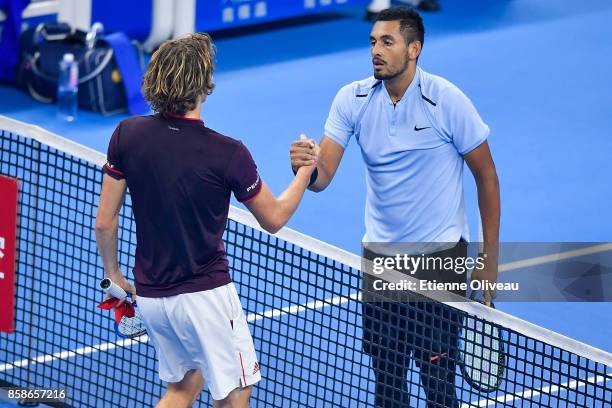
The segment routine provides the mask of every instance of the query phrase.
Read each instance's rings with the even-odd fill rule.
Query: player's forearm
[[[120,274],[117,258],[118,230],[118,217],[114,217],[109,220],[97,220],[95,229],[97,246],[102,259],[105,272],[105,276],[112,278]]]
[[[321,162],[317,166],[317,170],[318,174],[316,179],[314,183],[309,186],[308,189],[314,192],[320,192],[324,190],[330,183],[332,178],[328,169]]]
[[[328,187],[334,177],[337,170],[340,159],[342,156],[343,149],[339,154],[337,152],[333,158],[331,158],[327,155],[322,157],[317,165],[318,175],[316,179],[316,182],[310,185],[309,189],[314,192],[318,192],[322,191]]]
[[[288,221],[295,212],[299,204],[310,181],[310,174],[305,168],[299,170],[293,180],[285,191],[279,195],[276,201],[275,209],[273,212],[273,218],[266,229],[271,232],[274,233],[281,229]]]
[[[310,185],[309,189],[314,192],[319,192],[325,190],[334,177],[344,153],[344,148],[327,136],[325,136],[321,139],[319,158],[317,164],[317,168],[318,174],[315,182]]]
[[[500,209],[500,191],[497,173],[493,172],[476,179],[478,194],[479,209],[481,216],[483,232],[484,250],[485,253],[497,256],[499,245]]]

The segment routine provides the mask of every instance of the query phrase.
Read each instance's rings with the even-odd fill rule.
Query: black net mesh
[[[253,388],[252,407],[415,407],[482,406],[612,407],[612,381],[608,366],[563,349],[444,304],[428,302],[394,303],[360,302],[361,274],[359,270],[231,219],[224,235],[231,271],[251,328],[264,379]],[[68,392],[67,404],[80,407],[153,406],[162,394],[165,387],[157,377],[155,353],[146,336],[133,340],[119,340],[112,329],[111,313],[95,308],[104,296],[96,287],[103,272],[96,248],[93,229],[102,174],[100,166],[21,135],[2,130],[0,174],[19,179],[18,242],[16,273],[16,331],[11,334],[0,333],[0,381],[22,387],[64,387]],[[506,363],[497,389],[491,392],[480,391],[466,381],[458,363],[458,332],[468,320],[482,329],[502,333]],[[123,271],[130,277],[135,249],[135,226],[128,197],[121,213],[118,253]],[[210,406],[208,392],[203,392],[196,406]]]

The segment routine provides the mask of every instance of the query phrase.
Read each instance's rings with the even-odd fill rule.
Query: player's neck
[[[401,74],[391,79],[383,81],[386,89],[391,99],[394,103],[398,102],[403,96],[406,91],[412,82],[416,74],[416,64],[410,64],[406,70]]]
[[[198,103],[195,109],[191,111],[188,111],[184,116],[185,118],[190,119],[194,119],[201,120],[201,103]]]

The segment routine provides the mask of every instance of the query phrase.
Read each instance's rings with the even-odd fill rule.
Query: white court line
[[[121,347],[129,347],[137,343],[145,343],[149,340],[148,336],[144,335],[134,339],[125,339],[115,342],[108,342],[67,351],[63,351],[52,354],[44,355],[36,357],[30,360],[26,359],[19,360],[11,363],[0,364],[0,372],[8,371],[17,368],[21,368],[70,358],[78,356],[82,356],[102,351],[106,351]],[[303,305],[293,305],[278,309],[271,309],[261,313],[251,313],[246,316],[247,322],[252,322],[268,318],[280,317],[285,315],[301,313],[307,310],[315,310],[330,306],[337,306],[348,302],[351,300],[359,300],[361,295],[356,293],[348,296],[338,296],[324,300],[310,302]]]
[[[16,368],[21,368],[43,363],[49,363],[53,361],[91,354],[102,351],[107,351],[121,347],[129,347],[135,344],[148,342],[149,338],[145,335],[135,339],[126,339],[116,342],[108,342],[93,346],[36,357],[30,362],[26,359],[16,361],[11,364],[0,364],[0,373]],[[461,408],[466,408],[474,406],[481,407],[486,407],[498,402],[507,403],[520,399],[529,399],[543,394],[552,394],[557,393],[564,389],[573,390],[591,384],[598,384],[612,380],[612,374],[607,376],[602,375],[590,377],[585,380],[574,380],[558,385],[552,385],[537,389],[528,389],[520,393],[510,393],[501,395],[494,400],[490,399],[462,404]],[[331,306],[337,306],[351,301],[360,300],[360,294],[356,293],[348,296],[338,296],[321,301],[315,301],[300,305],[289,306],[279,309],[271,309],[261,313],[251,313],[246,316],[247,322],[253,322],[267,318],[274,318],[292,314],[297,314],[309,310],[316,310]]]
[[[598,384],[612,380],[612,374],[606,376],[602,375],[590,377],[585,380],[574,380],[558,385],[552,385],[537,389],[528,389],[520,393],[512,393],[504,394],[494,399],[483,400],[462,404],[461,408],[466,408],[474,406],[481,407],[486,407],[498,402],[507,403],[520,399],[529,399],[543,394],[552,394],[557,393],[564,389],[572,390],[584,387],[588,384]],[[107,351],[121,347],[129,347],[135,344],[148,342],[149,338],[145,335],[135,339],[126,339],[116,342],[108,342],[93,346],[36,357],[30,362],[26,359],[7,364],[0,365],[0,373],[16,368],[21,368],[43,363],[49,363],[53,361],[91,354],[102,351]],[[261,313],[251,313],[246,316],[247,322],[253,322],[267,318],[277,318],[285,315],[296,314],[309,310],[316,310],[331,306],[336,306],[361,299],[360,294],[355,293],[348,296],[337,296],[321,301],[315,301],[300,305],[293,305],[278,309],[271,309]]]
[[[252,322],[266,318],[271,318],[278,317],[289,314],[297,314],[305,311],[309,309],[314,310],[320,309],[329,306],[337,306],[346,303],[351,300],[360,300],[361,297],[359,293],[355,293],[348,296],[339,296],[324,300],[325,301],[315,301],[307,303],[303,305],[296,305],[290,306],[280,309],[272,309],[268,310],[263,313],[252,313],[246,316],[247,322]]]
[[[502,272],[539,265],[556,262],[577,257],[601,252],[612,251],[612,243],[606,243],[604,244],[596,245],[585,248],[556,253],[551,254],[507,263],[499,265],[498,271]]]
[[[563,348],[562,341],[570,352],[584,357],[595,356],[598,361],[603,361],[612,366],[612,354],[603,351],[542,328],[495,310],[481,308],[479,316],[487,318],[494,317],[515,331],[527,335]],[[32,139],[100,166],[105,162],[105,155],[47,131],[39,127],[31,125],[0,115],[5,130]],[[340,263],[361,271],[361,257],[290,229],[284,228],[273,236]],[[0,372],[16,368],[89,354],[121,347],[127,347],[139,342],[145,342],[149,339],[144,336],[138,339],[124,340],[45,355],[29,360],[22,360],[9,364],[0,364]],[[547,263],[593,253],[612,250],[612,244],[604,244],[578,250],[544,256],[500,265],[499,272]],[[347,297],[338,296],[328,300],[310,302],[304,305],[294,305],[279,309],[272,309],[259,314],[251,314],[246,317],[250,322],[269,317],[276,317],[291,313],[299,313],[309,309],[313,310],[331,305],[340,305],[359,296],[351,295]],[[230,206],[229,217],[256,230],[264,232],[251,214],[244,210]],[[471,304],[462,303],[454,306],[465,312],[472,313]],[[548,386],[541,390],[532,392],[543,392]]]
[[[531,399],[542,394],[555,394],[564,389],[573,390],[584,387],[588,384],[598,384],[612,380],[612,373],[606,376],[602,375],[590,377],[585,380],[574,380],[558,385],[551,385],[536,389],[527,389],[519,393],[510,393],[504,394],[494,399],[488,399],[462,404],[461,408],[476,407],[487,407],[497,403],[508,403],[517,400]],[[135,339],[126,339],[116,342],[109,342],[96,345],[37,357],[30,361],[26,359],[16,361],[11,364],[0,364],[0,372],[6,371],[17,368],[21,368],[43,363],[48,363],[58,360],[66,359],[78,356],[83,356],[97,352],[110,350],[121,347],[129,347],[135,344],[148,342],[149,338],[145,335]],[[276,318],[286,315],[302,313],[308,310],[316,310],[331,306],[337,306],[351,301],[360,300],[360,293],[355,293],[348,296],[338,296],[323,300],[309,302],[302,305],[293,305],[278,309],[271,309],[261,313],[251,313],[246,316],[247,322],[253,322],[267,318]],[[547,257],[539,257],[542,263],[550,262]],[[535,265],[533,262],[528,265]]]
[[[577,355],[601,362],[608,366],[612,366],[612,354],[586,344],[567,337],[495,309],[488,308],[480,304],[458,300],[438,299],[434,296],[419,291],[417,292],[462,311],[497,323],[526,336],[546,342],[553,346],[562,348]],[[106,158],[104,154],[54,134],[40,127],[22,122],[0,115],[0,122],[2,126],[2,132],[10,132],[43,144],[99,166],[105,163]],[[286,227],[271,236],[272,240],[279,239],[334,262],[340,263],[356,270],[362,270],[362,258],[358,255],[336,247]],[[230,205],[229,218],[262,233],[267,234],[260,226],[252,214],[245,210]],[[605,245],[596,245],[586,252],[589,248],[573,251],[567,251],[566,257],[575,256],[607,250]],[[530,259],[531,265],[552,262],[559,257],[554,255]],[[500,272],[522,267],[520,263],[500,264]],[[386,270],[388,277],[399,280],[411,278],[391,270]]]
[[[82,355],[92,354],[98,351],[105,351],[120,347],[129,347],[136,343],[144,343],[148,342],[148,336],[142,336],[136,339],[127,339],[116,342],[103,343],[93,346],[79,348],[74,350],[58,352],[57,353],[35,357],[29,364],[27,359],[16,361],[12,363],[0,364],[0,372],[42,363],[46,363],[60,359],[65,359]],[[293,305],[278,309],[271,309],[261,313],[251,313],[246,316],[247,322],[252,322],[266,318],[273,318],[283,316],[289,314],[297,314],[309,310],[321,309],[328,306],[336,306],[347,302],[351,300],[358,300],[361,298],[357,292],[348,296],[337,296],[327,299],[314,301],[301,305]],[[565,259],[605,251],[612,250],[612,244],[603,244],[586,248],[532,258],[500,265],[499,270],[505,271],[552,262],[561,259]]]
[[[121,347],[129,347],[137,343],[143,343],[148,342],[148,336],[145,335],[134,339],[126,339],[115,342],[109,342],[96,345],[79,348],[72,350],[57,352],[53,354],[44,355],[36,357],[32,360],[26,359],[19,360],[12,363],[0,364],[0,372],[4,372],[16,368],[21,368],[43,363],[49,363],[58,360],[66,359],[78,356],[82,356],[101,351],[106,351]]]
[[[105,351],[121,347],[129,347],[137,343],[145,343],[149,341],[147,335],[134,339],[126,339],[115,342],[102,343],[97,345],[79,348],[36,357],[28,364],[28,359],[19,360],[12,363],[0,364],[0,372],[6,371],[16,368],[20,368],[43,363],[48,363],[60,359],[67,359],[81,355],[85,355],[100,351]],[[354,293],[348,296],[338,296],[323,300],[314,301],[301,305],[293,305],[278,309],[270,309],[262,313],[252,312],[245,317],[248,322],[253,322],[267,318],[275,318],[290,314],[297,314],[309,310],[314,310],[321,309],[328,306],[336,306],[346,303],[351,300],[360,300],[360,293]],[[532,266],[537,264],[536,259],[541,263],[551,262],[551,255],[511,263],[506,265],[513,265],[504,270],[514,269],[522,266],[515,266],[520,262],[524,262],[522,265]],[[593,253],[609,249],[601,249],[595,250],[596,246],[591,248],[582,249],[580,254],[575,256],[583,255],[586,253]],[[566,259],[561,257],[565,253],[560,253],[556,259]],[[596,247],[612,246],[612,244],[604,244]],[[584,252],[590,249],[594,249],[589,252]],[[500,265],[500,269],[504,266],[505,265]]]
[[[500,396],[495,399],[488,399],[462,404],[461,408],[466,408],[475,406],[480,407],[486,407],[498,402],[503,403],[509,403],[516,400],[531,399],[542,394],[555,394],[565,389],[570,390],[574,390],[582,387],[586,387],[589,384],[598,384],[607,382],[612,380],[612,374],[600,375],[590,377],[585,380],[574,380],[563,383],[559,385],[552,385],[541,388],[537,390],[533,389],[528,389],[520,393],[510,394],[512,393],[505,394]]]

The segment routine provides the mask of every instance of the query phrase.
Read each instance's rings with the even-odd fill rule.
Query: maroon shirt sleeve
[[[225,179],[227,184],[234,194],[237,200],[244,203],[252,199],[261,191],[262,183],[261,179],[257,171],[257,167],[249,151],[242,143],[238,143],[238,147],[234,153],[226,170]]]
[[[103,167],[105,172],[110,176],[118,180],[124,179],[125,175],[122,169],[121,159],[119,146],[120,132],[121,124],[119,124],[113,133],[113,134],[109,143],[107,154],[107,163]]]

